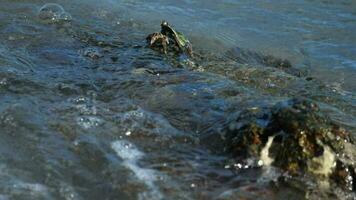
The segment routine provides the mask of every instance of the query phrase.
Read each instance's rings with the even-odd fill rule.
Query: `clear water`
[[[270,181],[275,179],[278,173],[275,169],[251,168],[252,164],[243,166],[244,170],[231,170],[229,163],[233,162],[231,156],[214,151],[219,144],[201,139],[210,134],[220,134],[229,119],[244,108],[272,105],[281,100],[301,96],[317,101],[330,118],[352,131],[356,130],[355,72],[356,68],[356,5],[354,1],[234,1],[230,0],[218,1],[179,1],[60,0],[53,2],[62,5],[64,14],[54,15],[54,19],[47,16],[39,17],[39,11],[47,1],[39,0],[1,0],[0,8],[0,199],[287,199],[303,199],[306,191],[287,185],[271,186]],[[165,56],[146,47],[145,40],[146,35],[158,30],[161,19],[167,20],[190,39],[196,52],[202,55],[197,67],[171,55]],[[232,51],[235,47],[287,59],[299,70],[307,71],[307,76],[301,77],[268,67],[256,67],[252,64],[240,66],[234,63]],[[351,192],[340,197],[351,198],[355,195]],[[313,77],[313,81],[305,81],[306,77]]]

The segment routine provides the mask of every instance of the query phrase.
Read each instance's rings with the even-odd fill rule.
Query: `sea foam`
[[[111,143],[111,147],[123,161],[124,166],[132,171],[138,180],[145,184],[149,190],[148,192],[144,192],[138,195],[140,199],[163,199],[163,196],[159,190],[155,185],[155,181],[159,178],[157,176],[157,172],[151,169],[143,168],[138,165],[138,161],[144,156],[144,153],[138,150],[135,145],[128,141],[124,140],[119,140]]]

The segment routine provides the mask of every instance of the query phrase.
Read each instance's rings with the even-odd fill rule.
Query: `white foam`
[[[308,163],[309,167],[309,168],[313,173],[323,175],[328,176],[332,173],[334,168],[336,165],[335,155],[330,148],[326,145],[322,144],[324,150],[322,155],[318,157],[313,158],[311,162]]]
[[[128,141],[124,140],[119,140],[111,143],[111,147],[123,161],[123,165],[134,173],[137,179],[142,182],[148,187],[149,191],[141,193],[139,196],[140,199],[154,199],[156,200],[163,199],[163,196],[155,185],[155,181],[159,178],[156,176],[157,172],[151,169],[144,168],[140,167],[137,163],[144,155],[144,153],[138,150],[133,144]]]
[[[104,122],[103,121],[101,118],[94,116],[80,116],[82,117],[77,117],[77,119],[76,120],[78,125],[85,129],[89,129],[100,125]]]
[[[143,155],[143,153],[136,148],[133,144],[127,141],[124,140],[121,140],[113,142],[111,146],[120,158],[121,158],[126,162],[136,163]]]
[[[163,138],[164,137],[168,137],[166,133],[171,133],[168,135],[178,134],[176,135],[181,134],[177,129],[173,127],[170,123],[164,116],[154,113],[152,113],[141,108],[137,108],[136,110],[131,110],[123,113],[119,113],[116,118],[120,124],[125,124],[125,130],[128,131],[134,132],[136,130],[141,130],[146,129],[151,133],[157,134],[161,134]],[[150,124],[154,124],[154,128],[151,127]]]
[[[75,109],[76,107],[80,112],[81,114],[86,115],[97,115],[97,110],[96,106],[91,106],[87,104],[77,104],[79,105],[75,105]]]
[[[41,198],[50,199],[51,199],[51,195],[50,195],[48,187],[44,185],[37,183],[30,183],[24,182],[20,180],[16,180],[15,183],[12,184],[10,189],[9,191],[10,195],[17,194],[27,194],[27,195],[37,199]]]
[[[65,200],[76,200],[81,199],[72,186],[64,182],[61,182],[60,185],[59,190],[61,197]]]
[[[48,193],[48,188],[45,186],[41,184],[35,183],[31,183],[19,182],[15,184],[14,183],[13,188],[17,188],[21,189],[28,190],[35,193],[40,193],[44,194]]]
[[[273,142],[275,136],[272,136],[268,137],[268,140],[266,144],[261,151],[260,156],[260,161],[258,161],[258,165],[263,166],[261,165],[269,166],[273,163],[274,159],[269,156],[269,150]]]

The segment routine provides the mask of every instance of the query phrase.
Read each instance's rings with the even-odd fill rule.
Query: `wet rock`
[[[101,170],[107,165],[108,161],[105,155],[105,152],[101,149],[99,145],[91,142],[91,141],[80,140],[74,142],[72,147],[71,148],[72,151],[80,158],[80,162],[84,165],[90,169],[95,172]]]
[[[263,56],[262,62],[266,65],[268,66],[272,66],[278,68],[288,68],[292,67],[292,66],[289,60],[278,58],[277,58],[273,56],[267,55],[268,56]]]
[[[314,102],[304,99],[297,98],[286,101],[283,101],[270,108],[251,111],[247,110],[241,113],[235,122],[231,123],[226,135],[227,149],[238,159],[245,159],[251,157],[259,158],[258,165],[266,165],[270,164],[279,168],[293,176],[297,176],[308,174],[318,180],[326,180],[336,184],[346,190],[355,191],[355,185],[353,181],[355,178],[355,154],[356,150],[349,132],[330,120],[327,116],[323,115],[318,106]]]
[[[267,55],[260,53],[244,49],[238,47],[234,47],[225,53],[228,58],[235,61],[240,64],[245,64],[253,66],[259,66],[276,68],[286,72],[287,73],[298,77],[305,76],[308,72],[300,68],[293,67],[292,63],[289,60],[276,57],[271,55]]]
[[[237,47],[236,47],[226,52],[227,57],[236,61],[239,63],[244,64],[254,64],[252,65],[261,64],[267,66],[269,66],[279,68],[288,68],[292,67],[292,65],[289,60],[279,58],[269,55],[263,55],[263,54],[248,50]]]

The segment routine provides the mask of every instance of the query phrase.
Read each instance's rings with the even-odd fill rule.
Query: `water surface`
[[[316,101],[331,119],[354,133],[356,127],[355,72],[356,68],[355,5],[354,1],[290,1],[282,3],[277,1],[130,1],[108,0],[103,1],[65,0],[49,2],[41,0],[21,1],[2,0],[0,6],[0,199],[238,199],[301,199],[311,190],[316,190],[315,194],[326,192],[315,189],[312,182],[307,182],[307,189],[290,184],[282,185],[271,184],[280,174],[277,169],[260,167],[252,159],[244,164],[236,163],[231,155],[221,152],[221,145],[207,140],[211,135],[223,137],[225,128],[242,110],[269,107],[281,101],[294,97],[303,97]],[[145,35],[158,30],[161,19],[166,19],[190,39],[198,55],[192,62],[176,55],[165,55],[146,47]],[[293,66],[291,71],[280,69],[260,63],[258,59],[260,55],[271,55],[289,60]],[[66,13],[54,19],[39,16],[39,10],[47,3],[59,3]],[[339,198],[354,198],[354,191],[340,192]]]

